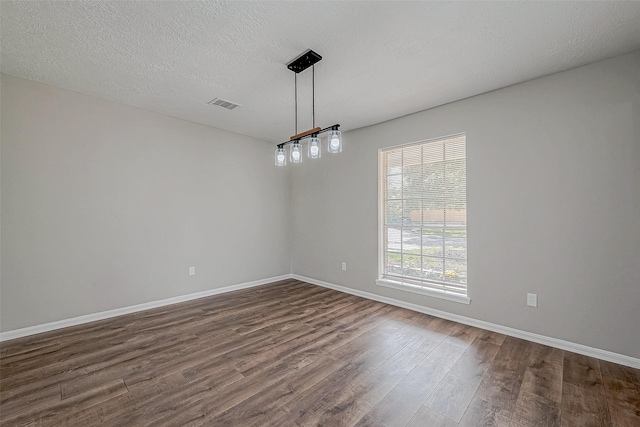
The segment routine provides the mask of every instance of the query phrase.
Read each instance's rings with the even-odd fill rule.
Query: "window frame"
[[[410,278],[396,277],[385,276],[384,268],[385,262],[385,211],[386,207],[384,198],[385,194],[385,190],[384,185],[387,172],[383,167],[383,153],[408,147],[435,142],[458,137],[465,137],[465,171],[467,170],[466,163],[467,158],[466,151],[467,136],[466,133],[459,133],[381,148],[378,151],[378,276],[375,283],[379,286],[395,289],[428,296],[464,304],[470,304],[468,281],[467,275],[466,294],[462,294],[438,289],[425,287],[419,284],[420,280],[411,280]],[[465,228],[467,231],[467,245],[468,243],[468,224]],[[467,269],[468,267],[468,250],[467,252]],[[465,192],[469,186],[465,184]]]

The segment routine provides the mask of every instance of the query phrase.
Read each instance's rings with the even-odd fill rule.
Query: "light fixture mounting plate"
[[[305,70],[321,60],[322,58],[319,54],[310,49],[309,49],[288,64],[287,63],[287,68],[296,73],[296,74],[301,72]]]

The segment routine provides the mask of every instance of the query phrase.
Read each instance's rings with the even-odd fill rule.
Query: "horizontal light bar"
[[[292,136],[290,140],[277,145],[280,149],[281,148],[288,144],[292,143],[299,142],[304,139],[326,132],[333,130],[339,130],[340,124],[336,124],[322,129],[318,128],[311,129],[308,131],[302,132],[296,135]],[[320,129],[317,132],[316,129]]]

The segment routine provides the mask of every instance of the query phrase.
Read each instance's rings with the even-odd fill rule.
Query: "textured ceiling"
[[[316,124],[324,126],[340,122],[347,131],[580,65],[640,49],[640,2],[280,2],[272,1],[250,2],[217,1],[201,2],[108,2],[69,2],[1,1],[1,71],[6,73],[275,142],[286,140],[294,132],[293,75],[284,65],[310,47],[324,57],[316,67]],[[310,72],[299,75],[300,131],[311,127]],[[243,105],[232,112],[206,103],[217,96]]]

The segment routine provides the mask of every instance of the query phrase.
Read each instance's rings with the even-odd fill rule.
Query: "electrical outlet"
[[[189,266],[189,276],[194,276],[196,274],[195,270],[195,266],[191,266],[190,268]]]
[[[347,270],[347,266],[346,262],[342,262],[342,270],[345,271]]]
[[[527,293],[527,304],[528,306],[537,307],[537,294],[531,293]]]

